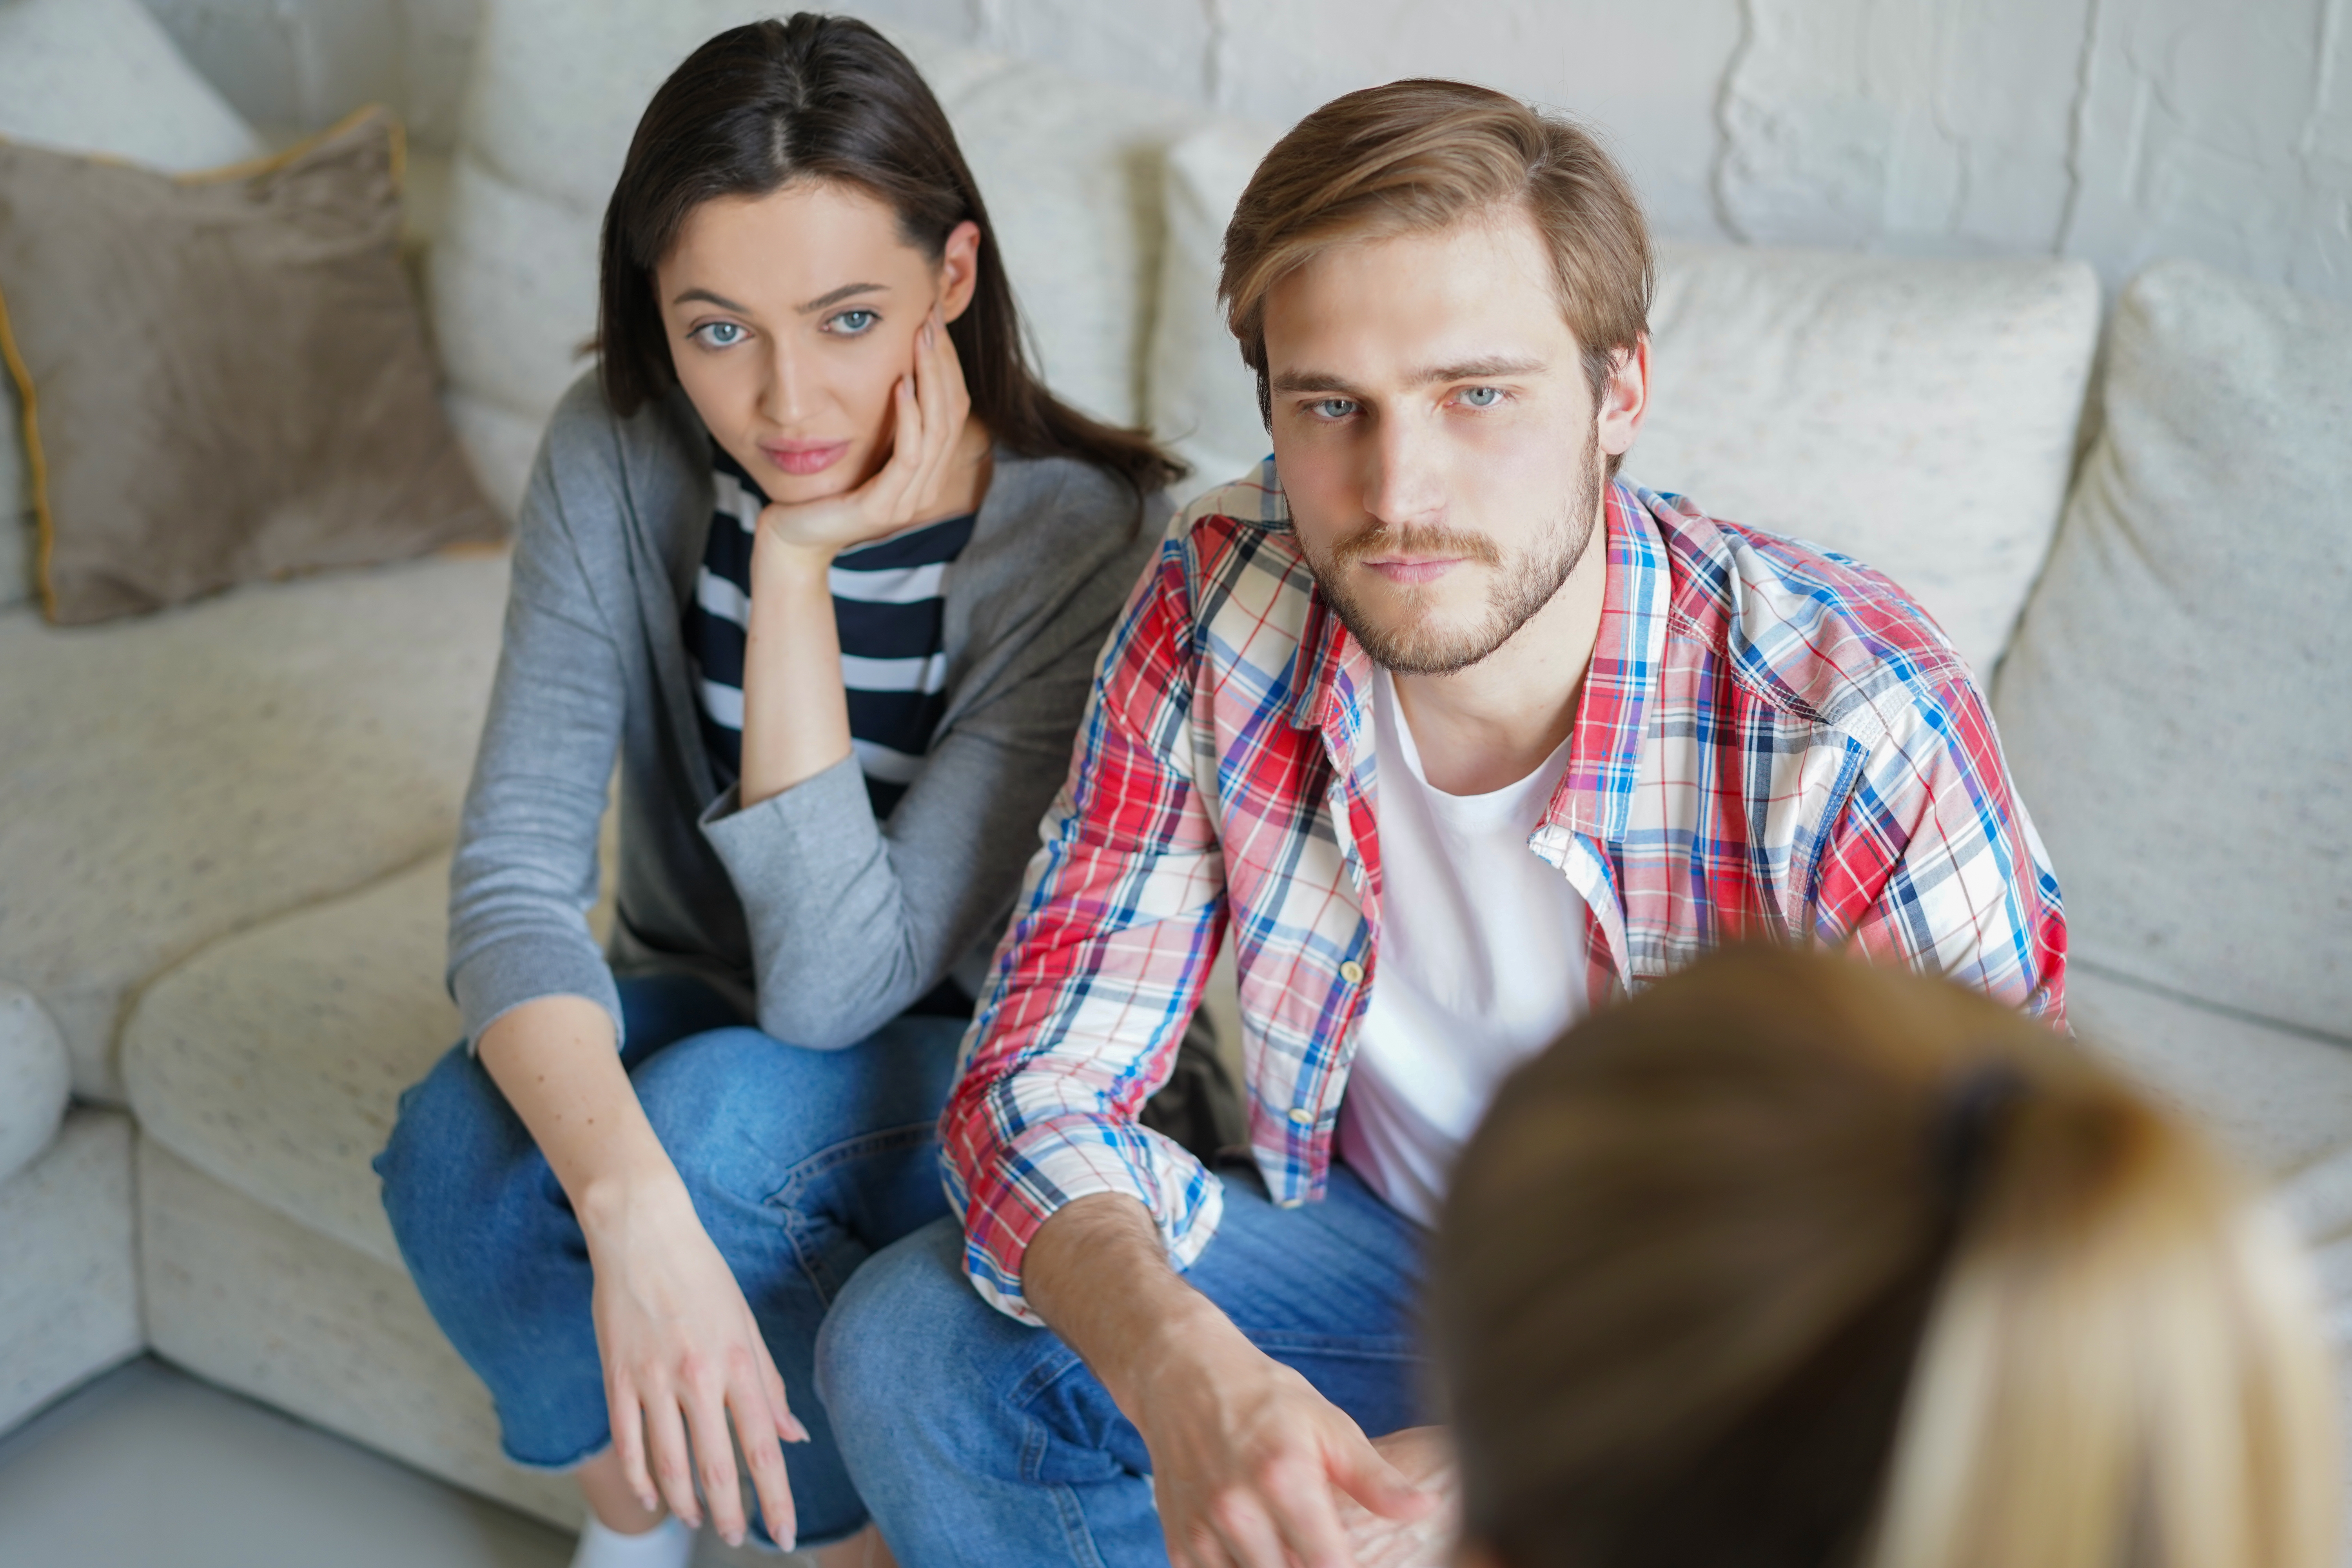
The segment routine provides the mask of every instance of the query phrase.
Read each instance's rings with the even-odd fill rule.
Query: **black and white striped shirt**
[[[887,817],[919,770],[931,733],[945,709],[944,591],[947,571],[971,538],[975,517],[968,514],[898,532],[842,552],[831,565],[830,579],[853,745],[877,817]],[[687,650],[695,666],[701,732],[722,787],[740,776],[743,705],[742,686],[752,548],[765,496],[754,479],[724,451],[715,451],[715,515],[683,626]]]

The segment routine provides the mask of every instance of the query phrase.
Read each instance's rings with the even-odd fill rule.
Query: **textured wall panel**
[[[1577,113],[1602,126],[1641,185],[1660,230],[1681,237],[1928,254],[2063,254],[2091,260],[2111,289],[2155,257],[2181,254],[2336,299],[2352,299],[2352,0],[1497,0],[1474,7],[1419,0],[847,0],[839,9],[1281,125],[1342,90],[1412,74],[1476,79]],[[247,116],[268,125],[324,125],[367,97],[393,102],[428,147],[453,140],[466,61],[484,0],[146,0],[200,68]]]

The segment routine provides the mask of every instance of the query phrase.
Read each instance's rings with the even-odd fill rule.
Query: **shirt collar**
[[[1671,585],[1664,547],[1650,511],[1632,488],[1612,482],[1603,509],[1607,565],[1603,607],[1571,734],[1567,768],[1545,821],[1613,847],[1622,843],[1646,735],[1650,690],[1663,662]],[[1291,669],[1291,725],[1321,731],[1335,762],[1355,769],[1359,741],[1367,732],[1375,667],[1318,590],[1310,588],[1308,610]]]

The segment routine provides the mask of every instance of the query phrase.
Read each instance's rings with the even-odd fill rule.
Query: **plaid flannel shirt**
[[[1294,1206],[1323,1194],[1358,1025],[1378,977],[1381,896],[1370,659],[1312,586],[1270,458],[1252,478],[1203,496],[1180,514],[1104,651],[1068,780],[1047,816],[941,1124],[950,1190],[966,1222],[968,1270],[984,1299],[1031,1323],[1020,1284],[1024,1248],[1048,1215],[1082,1194],[1117,1191],[1144,1203],[1180,1268],[1198,1256],[1222,1213],[1219,1181],[1182,1149],[1138,1125],[1137,1110],[1165,1078],[1229,921],[1234,934],[1251,1153],[1275,1203]],[[1944,974],[2063,1026],[2064,926],[2058,887],[2005,767],[1985,702],[1966,665],[1925,613],[1887,578],[1843,557],[1706,517],[1686,500],[1619,485],[1606,500],[1606,597],[1562,780],[1528,846],[1573,884],[1587,910],[1581,952],[1566,953],[1596,1007],[1738,936],[1836,944]]]

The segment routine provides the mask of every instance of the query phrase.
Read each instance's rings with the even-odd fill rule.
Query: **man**
[[[2056,887],[2004,769],[1979,691],[1933,622],[1885,578],[1613,480],[1645,407],[1650,245],[1625,180],[1585,134],[1491,91],[1427,80],[1352,93],[1303,121],[1262,163],[1228,230],[1221,296],[1259,384],[1275,457],[1181,515],[1107,649],[1067,787],[1050,817],[941,1130],[966,1237],[940,1226],[871,1261],[833,1313],[818,1375],[861,1491],[909,1563],[1339,1565],[1381,1526],[1427,1525],[1436,1502],[1408,1479],[1437,1470],[1412,1321],[1420,1249],[1453,1158],[1502,1075],[1578,1017],[1733,936],[1840,945],[1940,973],[2063,1023],[2063,925]],[[1217,1177],[1135,1121],[1167,1067],[1228,924],[1237,952],[1250,1121],[1249,1161]]]

